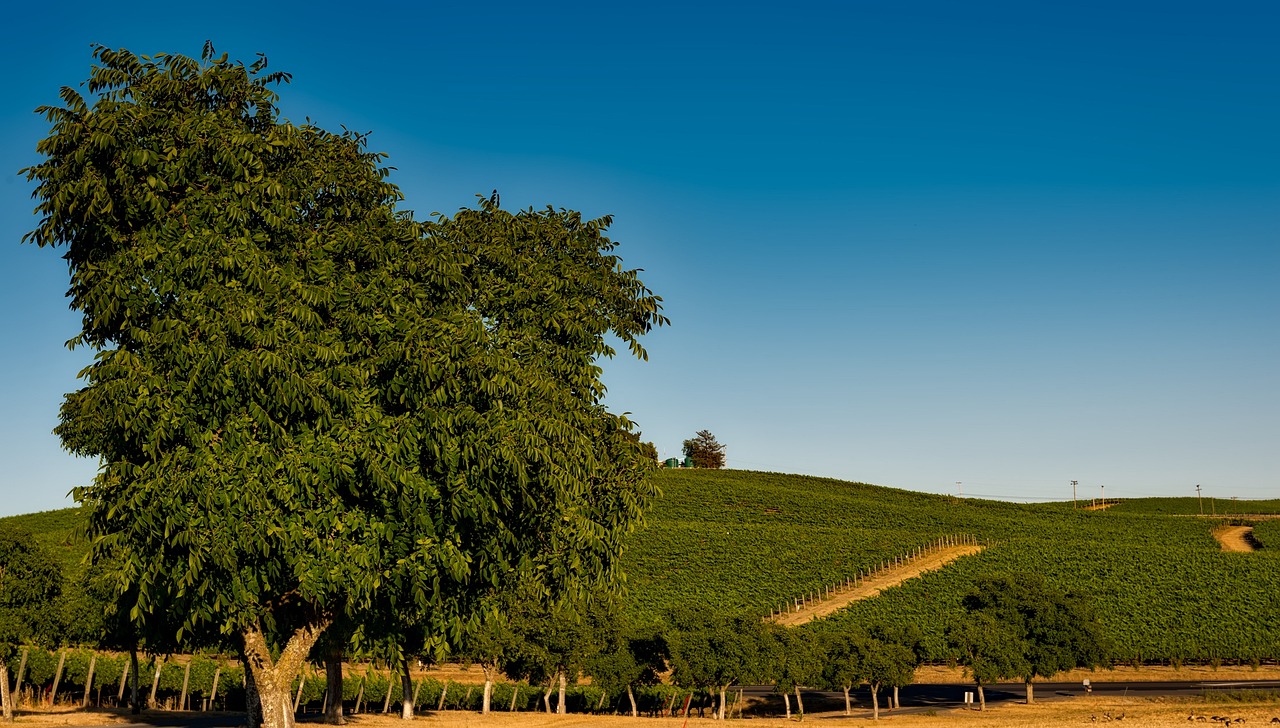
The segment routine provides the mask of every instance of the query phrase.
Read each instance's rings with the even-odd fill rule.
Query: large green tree
[[[92,553],[115,564],[116,591],[141,632],[178,640],[219,631],[241,642],[270,727],[291,725],[289,685],[321,633],[339,616],[356,623],[368,615],[402,614],[434,644],[457,641],[479,596],[529,575],[547,592],[568,592],[615,583],[622,539],[653,495],[629,422],[604,410],[598,358],[611,355],[610,335],[644,356],[638,337],[664,321],[659,300],[614,256],[606,219],[588,220],[566,210],[506,212],[494,200],[423,225],[395,208],[401,196],[363,137],[280,120],[272,87],[288,76],[216,56],[208,45],[199,60],[177,55],[142,56],[98,46],[85,97],[64,87],[61,105],[42,108],[53,129],[37,148],[47,159],[28,169],[41,219],[26,241],[64,249],[71,276],[71,306],[83,314],[83,331],[69,343],[96,351],[83,388],[66,398],[58,431],[69,450],[102,459],[98,478],[75,495],[87,508]]]

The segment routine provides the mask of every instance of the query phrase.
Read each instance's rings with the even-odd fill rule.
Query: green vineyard
[[[749,612],[763,617],[799,596],[816,593],[943,538],[963,534],[986,545],[985,550],[851,606],[808,627],[824,631],[852,624],[911,622],[920,626],[932,657],[945,660],[941,631],[960,611],[960,601],[976,577],[1002,572],[1033,571],[1061,589],[1090,593],[1117,662],[1253,662],[1280,659],[1280,520],[1242,516],[1245,512],[1264,516],[1280,510],[1280,501],[1216,501],[1217,518],[1200,517],[1197,498],[1123,500],[1105,510],[1073,509],[1071,502],[1029,505],[941,496],[813,477],[737,471],[667,470],[654,475],[663,494],[630,541],[624,558],[628,607],[636,617],[662,620],[686,611]],[[0,519],[33,532],[61,561],[70,582],[80,573],[83,547],[75,541],[76,509]],[[1254,553],[1224,553],[1211,535],[1214,528],[1226,522],[1254,524],[1253,542],[1262,547]]]
[[[990,546],[979,554],[894,588],[813,624],[814,629],[833,629],[849,623],[912,622],[921,627],[933,657],[943,659],[942,630],[949,619],[960,614],[960,601],[975,578],[986,573],[1034,571],[1062,589],[1091,593],[1117,661],[1251,661],[1280,659],[1280,547],[1280,520],[1257,520],[1255,539],[1265,547],[1254,553],[1223,553],[1210,532],[1228,518],[1189,518],[1197,510],[1197,499],[1143,499],[1100,510],[1073,509],[1071,503],[1028,505],[931,495],[812,477],[733,471],[663,471],[658,477],[663,494],[626,555],[630,604],[637,613],[652,617],[687,608],[748,609],[763,615],[792,596],[831,584],[945,534],[969,533]],[[1234,502],[1238,512],[1272,513],[1280,501]]]

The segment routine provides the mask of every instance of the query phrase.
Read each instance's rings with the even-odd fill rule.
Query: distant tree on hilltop
[[[707,430],[702,430],[697,432],[694,438],[683,441],[683,451],[685,456],[693,460],[695,467],[702,468],[719,469],[725,466],[725,445],[718,442],[713,434]]]

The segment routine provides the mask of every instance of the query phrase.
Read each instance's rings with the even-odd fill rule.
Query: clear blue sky
[[[1280,6],[1273,2],[800,2],[785,3],[421,3],[22,4],[10,10],[0,34],[4,68],[0,237],[0,515],[63,506],[68,489],[91,478],[96,464],[69,458],[51,434],[60,400],[89,356],[62,347],[79,325],[65,303],[66,271],[57,254],[17,243],[33,223],[29,185],[15,173],[37,159],[33,148],[48,126],[31,111],[88,76],[90,43],[197,56],[205,38],[236,58],[266,52],[274,68],[295,74],[281,104],[288,117],[373,132],[372,146],[389,153],[411,210],[452,211],[497,187],[506,207],[551,204],[614,216],[622,254],[666,300],[673,325],[650,336],[651,362],[608,364],[611,408],[633,415],[664,456],[704,427],[727,444],[730,467],[826,475],[921,490],[1020,499],[1070,499],[1073,478],[1086,496],[1195,495],[1280,497],[1280,48]]]

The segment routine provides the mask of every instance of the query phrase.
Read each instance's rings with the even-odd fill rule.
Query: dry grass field
[[[901,728],[1031,728],[1036,726],[1116,724],[1116,728],[1127,726],[1209,726],[1240,725],[1244,728],[1280,723],[1280,702],[1240,703],[1210,703],[1195,699],[1155,699],[1086,697],[1027,705],[1011,704],[990,707],[984,712],[973,710],[942,710],[931,713],[902,713],[882,712],[880,723]],[[470,728],[676,728],[686,724],[683,718],[639,718],[586,715],[549,715],[537,713],[495,713],[491,715],[448,711],[418,716],[413,725]],[[52,711],[20,714],[19,725],[48,726],[87,726],[124,725],[131,722],[127,713],[104,711]],[[873,725],[869,709],[858,708],[850,718],[838,713],[809,714],[803,723],[820,726]],[[406,724],[397,718],[378,715],[359,715],[349,720],[351,728],[402,728]],[[797,720],[750,718],[729,722],[766,728],[798,724]],[[174,714],[152,715],[147,723],[177,724]],[[710,718],[689,717],[688,726],[710,726],[717,723]]]

